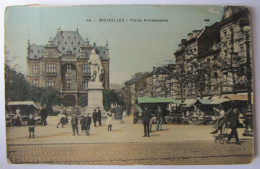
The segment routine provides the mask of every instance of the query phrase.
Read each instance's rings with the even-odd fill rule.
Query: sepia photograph
[[[254,159],[255,123],[253,66],[251,9],[247,6],[215,5],[97,5],[62,6],[23,5],[6,7],[4,17],[4,64],[5,118],[1,123],[5,123],[6,147],[6,161],[10,164],[109,165],[217,165],[250,164]]]

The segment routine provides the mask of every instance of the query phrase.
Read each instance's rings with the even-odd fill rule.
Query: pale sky
[[[195,30],[203,29],[206,24],[204,19],[210,19],[209,25],[221,20],[223,12],[222,6],[165,6],[161,5],[155,6],[131,6],[85,6],[63,7],[30,7],[22,6],[10,7],[6,10],[5,21],[5,46],[8,52],[7,59],[11,61],[11,66],[18,65],[17,70],[25,74],[27,69],[26,62],[26,56],[27,40],[30,39],[31,44],[46,45],[50,37],[55,37],[58,28],[65,30],[74,30],[78,29],[84,40],[88,37],[91,43],[96,42],[98,46],[100,45],[104,46],[107,39],[109,43],[110,53],[110,83],[122,83],[130,79],[134,73],[139,72],[151,71],[154,66],[159,66],[163,64],[174,62],[174,53],[178,47],[178,45],[183,38],[187,38],[187,34]],[[168,22],[158,23],[130,22],[130,18],[139,19],[168,19]],[[126,21],[122,23],[116,22],[99,22],[99,18],[113,18],[117,19],[121,18]],[[93,22],[87,22],[86,19],[91,19]]]

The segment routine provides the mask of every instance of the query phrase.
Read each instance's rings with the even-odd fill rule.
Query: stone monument
[[[88,84],[88,106],[86,112],[82,113],[85,114],[90,113],[91,117],[95,109],[97,110],[98,106],[99,107],[102,113],[102,117],[106,117],[107,112],[104,110],[103,103],[103,91],[104,89],[102,85],[101,79],[103,72],[104,71],[101,63],[100,58],[98,54],[97,55],[94,48],[91,52],[91,54],[88,62],[91,66],[91,79],[89,83]]]

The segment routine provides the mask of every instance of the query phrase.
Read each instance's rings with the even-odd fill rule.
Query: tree
[[[8,100],[22,101],[23,100],[30,100],[31,96],[30,89],[31,86],[30,85],[26,80],[23,74],[15,72],[17,71],[13,69],[8,65],[5,65],[5,99]]]
[[[13,69],[8,65],[6,63],[5,68],[5,98],[8,102],[9,100],[14,101],[22,101],[31,100],[39,103],[43,106],[45,105],[49,112],[52,112],[52,106],[55,105],[60,104],[61,102],[60,96],[59,92],[52,88],[46,88],[33,86],[29,83],[27,82],[25,77],[22,73],[18,72],[14,69]]]
[[[104,90],[103,93],[103,102],[104,108],[107,112],[111,107],[111,104],[118,105],[122,105],[124,104],[124,100],[121,94],[116,92],[115,90]]]

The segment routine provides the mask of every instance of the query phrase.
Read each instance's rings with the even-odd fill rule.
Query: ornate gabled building
[[[109,90],[109,63],[110,59],[108,46],[108,42],[106,42],[106,46],[96,46],[96,44],[91,45],[87,37],[85,41],[78,32],[78,28],[76,31],[63,31],[60,29],[58,29],[56,36],[48,41],[48,44],[44,45],[39,45],[31,44],[28,40],[27,57],[27,79],[32,85],[40,87],[52,87],[61,93],[61,97],[65,99],[69,107],[77,105],[77,100],[82,96],[87,96],[88,92],[88,83],[90,80],[91,69],[88,63],[89,57],[93,48],[99,56],[103,67],[102,82],[104,89]]]

